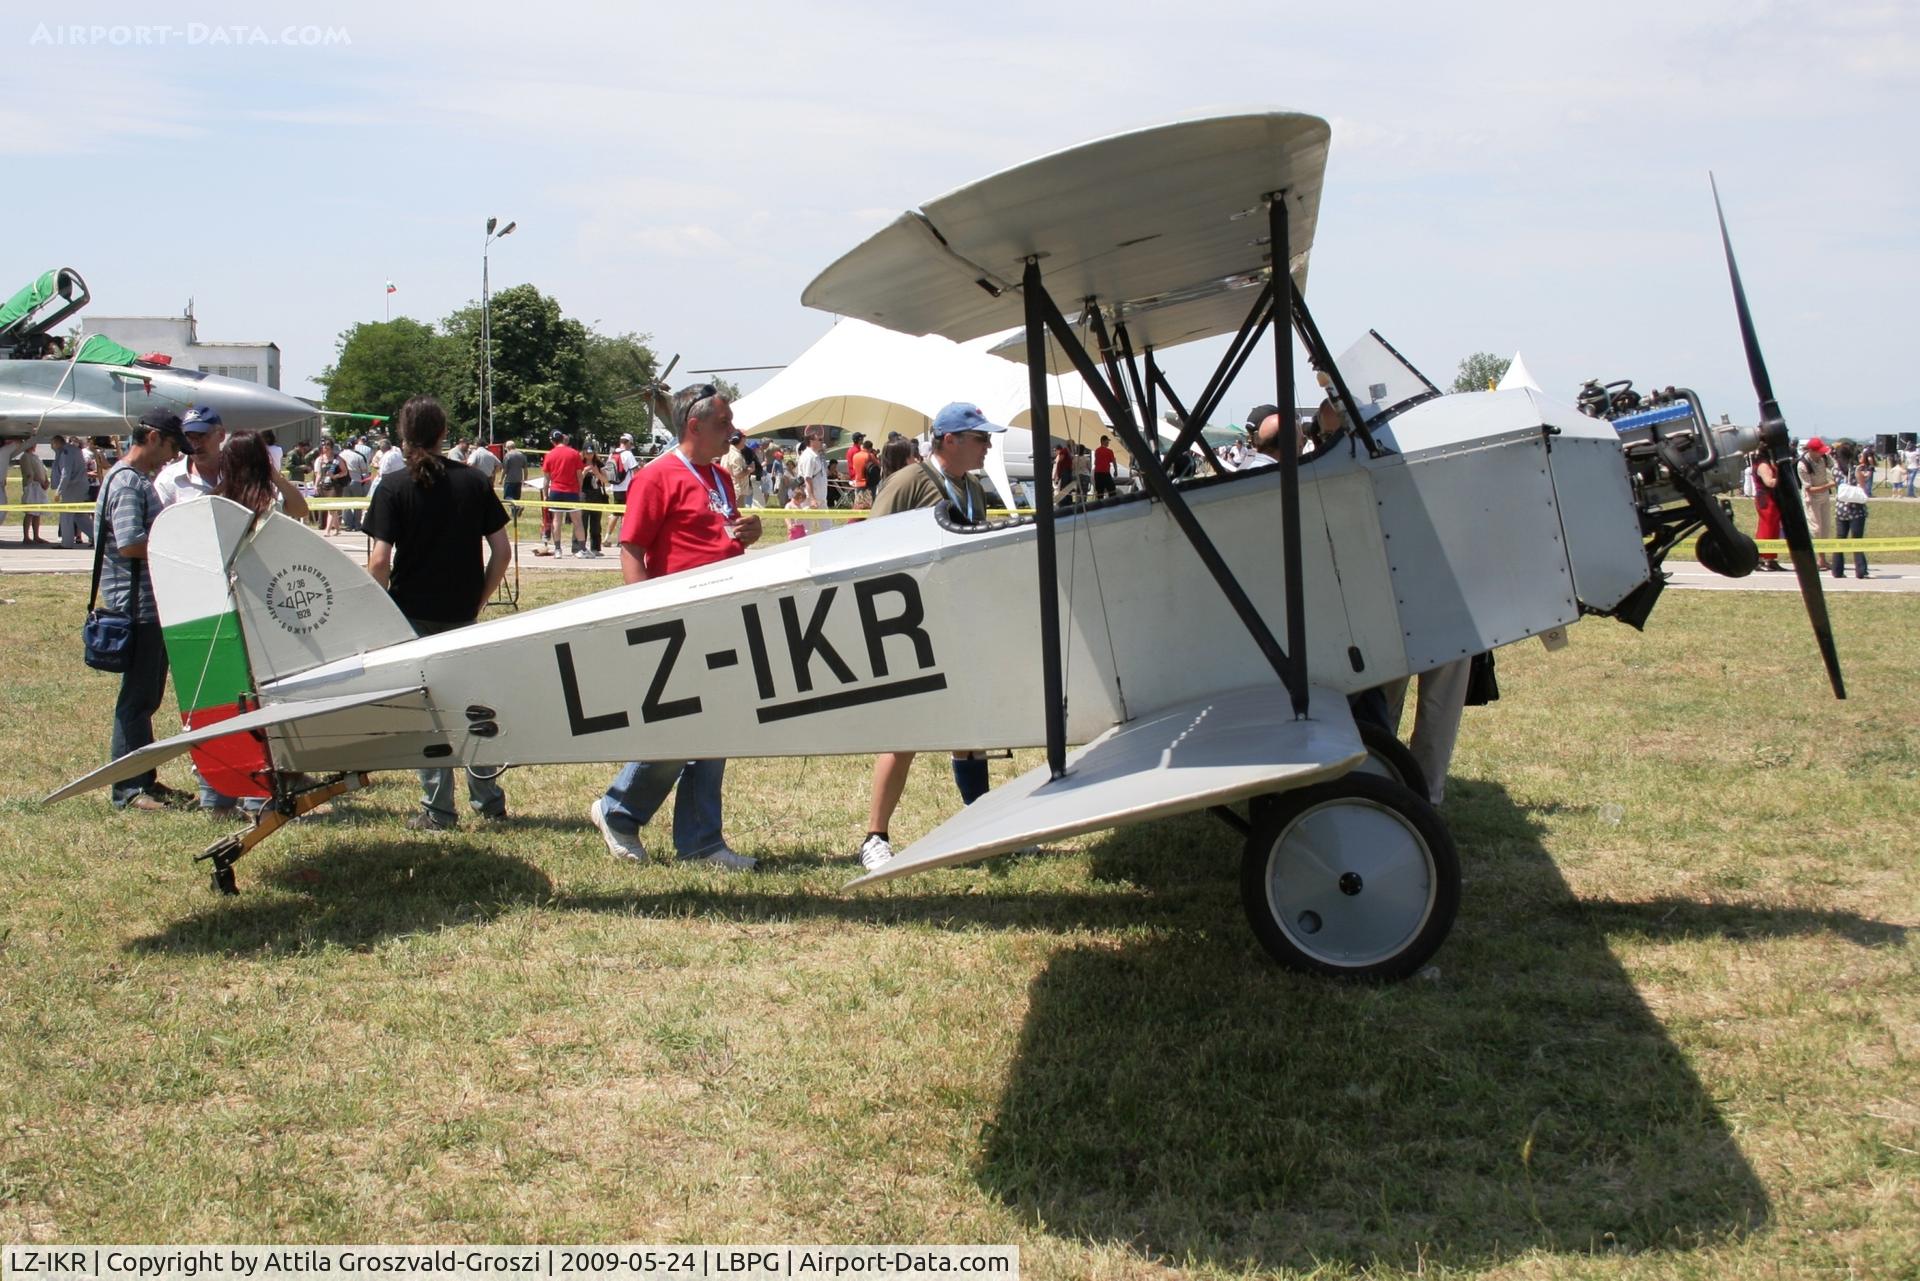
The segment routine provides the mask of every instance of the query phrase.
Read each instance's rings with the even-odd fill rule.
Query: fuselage
[[[395,768],[455,760],[477,765],[1034,746],[1044,742],[1033,521],[956,529],[926,510],[855,524],[710,566],[334,661],[260,686],[262,701],[424,685],[424,711],[359,710],[321,735],[293,727],[272,732],[283,766],[308,770]],[[1396,451],[1374,459],[1341,443],[1302,467],[1303,569],[1309,680],[1326,690],[1347,694],[1576,621],[1584,608],[1607,609],[1646,579],[1648,570],[1619,446],[1606,426],[1527,391],[1446,397],[1406,412],[1384,436]],[[1117,723],[1196,696],[1275,678],[1163,506],[1136,496],[1061,515],[1057,527],[1069,741],[1084,742]],[[1181,492],[1275,634],[1285,635],[1277,467],[1190,483]],[[238,566],[239,592],[274,568]],[[241,601],[242,627],[260,629],[266,616]]]
[[[215,406],[229,431],[280,430],[315,417],[317,410],[292,395],[256,383],[193,370],[141,365],[122,366],[50,360],[0,360],[0,428],[43,440],[55,434],[97,436],[126,434],[147,410],[161,406],[181,415],[198,403]]]

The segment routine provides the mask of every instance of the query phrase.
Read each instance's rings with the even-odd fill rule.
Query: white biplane
[[[68,784],[51,801],[131,775],[189,748],[220,787],[270,798],[254,826],[207,849],[218,887],[233,890],[233,860],[288,818],[384,769],[1045,746],[1047,763],[1004,784],[853,884],[871,884],[1119,824],[1210,808],[1242,832],[1245,906],[1262,943],[1283,963],[1332,975],[1405,976],[1426,961],[1449,930],[1459,896],[1459,862],[1442,818],[1406,780],[1406,754],[1383,731],[1357,726],[1347,696],[1599,614],[1641,623],[1663,583],[1658,560],[1681,535],[1704,526],[1702,558],[1732,574],[1752,570],[1755,553],[1717,497],[1747,448],[1787,448],[1733,276],[1763,407],[1762,437],[1709,427],[1690,398],[1601,405],[1613,422],[1525,389],[1445,396],[1375,335],[1334,359],[1302,296],[1329,139],[1328,124],[1306,114],[1266,113],[1195,120],[1113,137],[1006,170],[905,214],[820,274],[802,301],[899,330],[963,341],[1022,325],[1037,439],[1048,435],[1046,370],[1075,369],[1137,461],[1147,489],[1055,516],[1043,485],[1034,515],[970,526],[934,509],[843,528],[714,565],[419,639],[366,571],[297,522],[212,499],[165,512],[149,543],[153,580],[188,729]],[[1175,483],[1159,460],[1183,456],[1268,328],[1275,327],[1275,403],[1295,405],[1292,330],[1344,411],[1345,427],[1302,460],[1287,438],[1280,465]],[[1184,405],[1157,366],[1155,350],[1220,333],[1236,335],[1204,390]],[[1787,530],[1839,693],[1804,517],[1789,493]],[[1170,440],[1159,437],[1160,404],[1186,425]]]

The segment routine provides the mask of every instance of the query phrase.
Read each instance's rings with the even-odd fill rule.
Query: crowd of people
[[[1817,435],[1802,442],[1793,467],[1812,539],[1818,540],[1865,540],[1869,501],[1873,495],[1879,461],[1872,445],[1858,446],[1843,440],[1831,445]],[[1755,503],[1757,540],[1776,540],[1782,537],[1781,511],[1777,494],[1781,479],[1777,466],[1757,453],[1750,461],[1743,487]],[[1905,486],[1905,496],[1911,497],[1915,472],[1920,470],[1920,447],[1899,454],[1889,470],[1890,488]],[[1818,569],[1841,579],[1845,578],[1845,553],[1816,551]],[[1763,552],[1760,569],[1770,572],[1785,572],[1776,552]],[[1865,552],[1853,553],[1855,576],[1861,579],[1871,577]]]

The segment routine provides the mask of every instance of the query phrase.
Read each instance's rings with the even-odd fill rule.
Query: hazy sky
[[[530,280],[602,330],[640,330],[689,368],[788,361],[832,323],[797,302],[811,276],[898,211],[1036,154],[1128,128],[1218,112],[1287,108],[1328,117],[1334,136],[1308,297],[1334,349],[1375,326],[1443,386],[1470,351],[1521,352],[1546,390],[1568,400],[1587,376],[1692,384],[1714,412],[1754,417],[1706,181],[1716,171],[1777,394],[1797,434],[1920,429],[1910,304],[1920,287],[1913,130],[1920,111],[1920,9],[1904,3],[1326,4],[808,4],[222,4],[93,4],[73,23],[41,4],[0,14],[10,74],[0,121],[8,184],[5,290],[56,264],[82,271],[99,314],[177,314],[192,296],[204,339],[278,341],[287,389],[305,393],[349,324],[381,318],[391,277],[394,312],[434,320],[479,295],[482,227],[489,214],[520,225],[492,254],[494,287]],[[1224,340],[1168,362],[1177,382],[1193,383]],[[1269,395],[1244,375],[1222,417]]]

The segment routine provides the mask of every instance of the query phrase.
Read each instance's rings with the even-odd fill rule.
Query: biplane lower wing
[[[1196,698],[1112,729],[1067,758],[1067,774],[1054,781],[1044,765],[993,790],[852,886],[866,885],[1108,827],[1169,816],[1339,776],[1364,759],[1365,751],[1343,694],[1315,686],[1311,694],[1311,719],[1294,720],[1288,692],[1277,681]]]
[[[423,694],[424,686],[413,686],[283,703],[245,713],[155,742],[127,754],[71,782],[44,798],[43,804],[55,802],[147,771],[204,741],[309,720],[373,704],[410,698]]]

